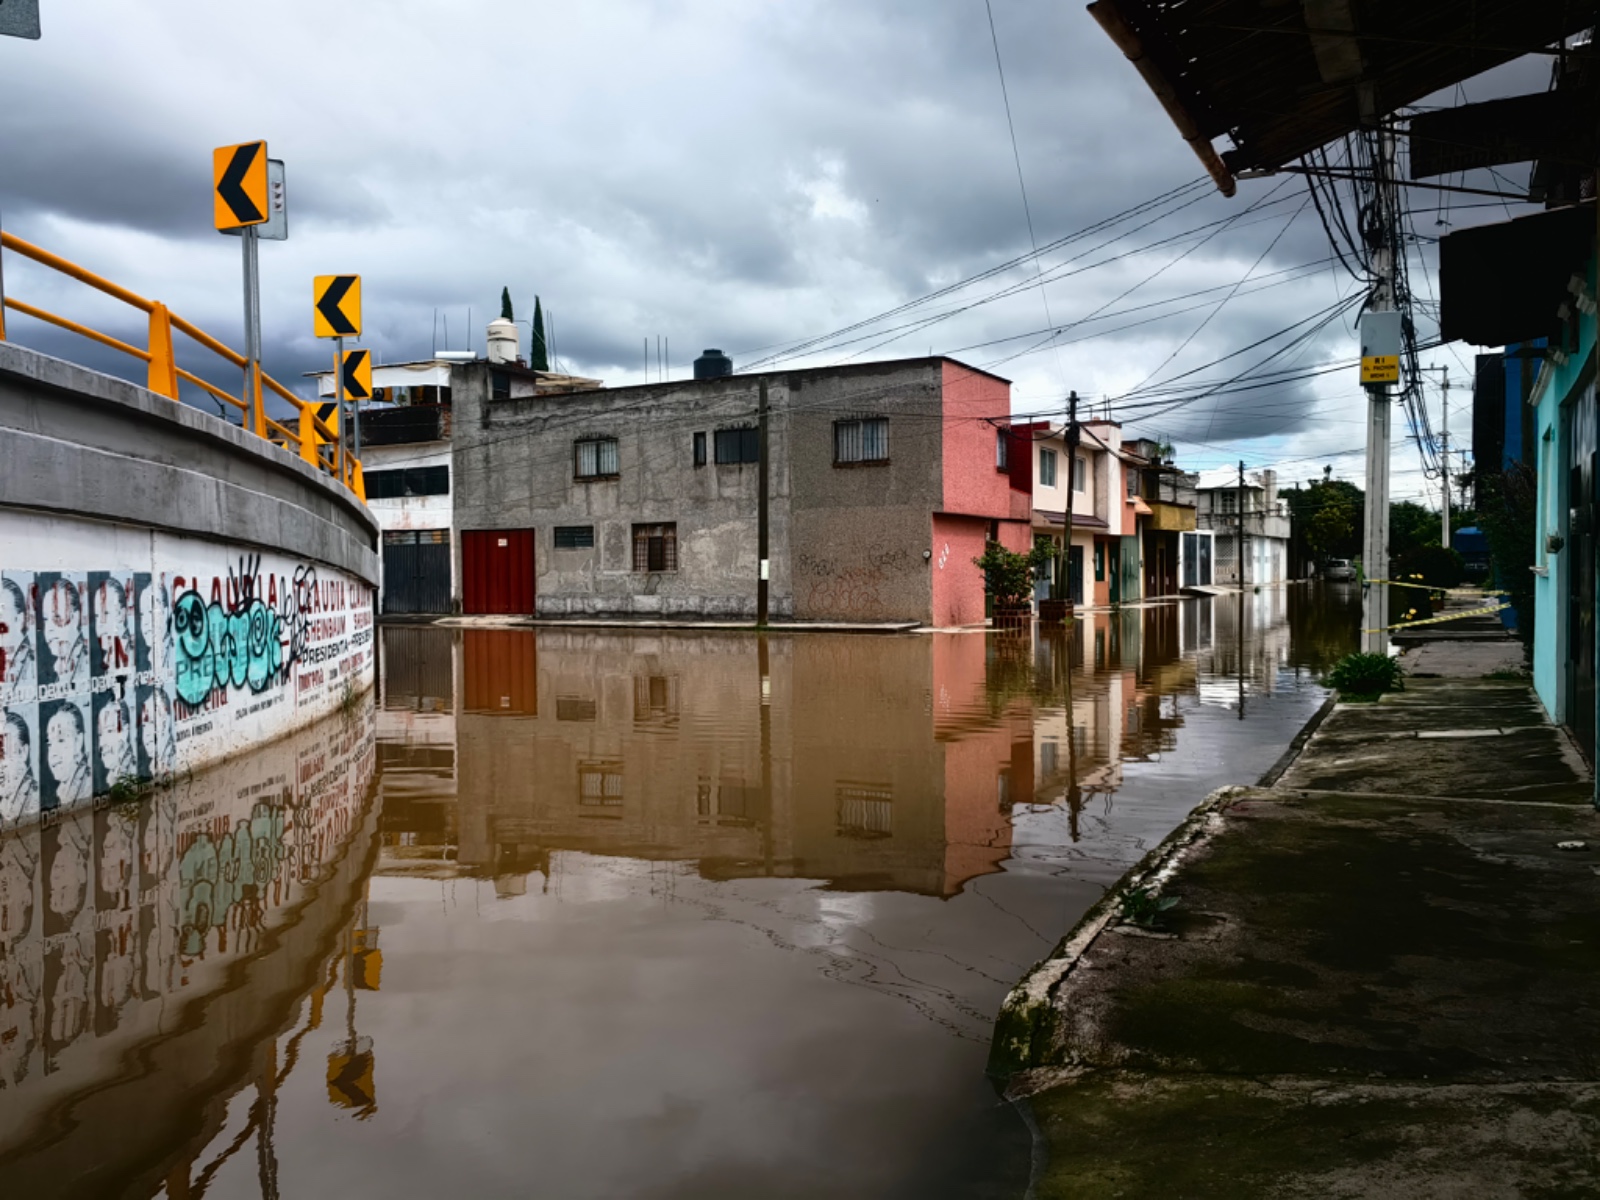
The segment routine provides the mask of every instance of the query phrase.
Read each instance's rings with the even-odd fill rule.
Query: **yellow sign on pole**
[[[254,141],[215,149],[213,155],[214,199],[214,223],[217,230],[227,230],[263,224],[270,220],[267,163],[267,145],[265,141]]]
[[[1363,357],[1361,361],[1361,375],[1360,380],[1361,384],[1394,383],[1399,382],[1399,356],[1375,356]]]
[[[328,275],[314,277],[314,336],[328,338],[361,336],[361,281],[359,275]]]
[[[366,400],[372,397],[372,367],[369,350],[357,349],[344,352],[342,362],[342,371],[346,398],[357,400]]]

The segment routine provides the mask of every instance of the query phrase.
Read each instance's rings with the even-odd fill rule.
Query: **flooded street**
[[[1021,1197],[1032,1143],[1024,1116],[998,1101],[983,1072],[993,1017],[1006,991],[1106,889],[1217,785],[1255,782],[1325,698],[1316,674],[1355,645],[1355,589],[1303,586],[1085,615],[1071,630],[1017,635],[776,635],[571,629],[467,630],[392,625],[381,630],[380,690],[369,705],[139,804],[105,808],[0,840],[0,1191],[31,1196]]]

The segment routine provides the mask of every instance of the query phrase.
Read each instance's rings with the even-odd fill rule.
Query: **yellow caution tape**
[[[1374,629],[1362,629],[1362,633],[1386,631],[1432,624],[1473,616],[1492,615],[1510,607],[1510,603],[1451,612],[1447,615],[1400,623]]]
[[[1403,581],[1383,579],[1371,579],[1362,581],[1369,584],[1381,584],[1389,586],[1411,588],[1436,592],[1446,592],[1447,588]]]

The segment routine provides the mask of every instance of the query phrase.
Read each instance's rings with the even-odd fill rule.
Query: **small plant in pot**
[[[1053,547],[1048,541],[1036,541],[1031,552],[1024,554],[1015,552],[994,541],[987,542],[984,554],[972,561],[983,571],[985,592],[991,597],[995,627],[1014,627],[1026,624],[1031,617],[1033,585],[1037,569],[1053,561],[1055,554]]]

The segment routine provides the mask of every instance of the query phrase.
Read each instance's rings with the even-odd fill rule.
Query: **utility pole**
[[[1362,651],[1376,654],[1387,654],[1389,529],[1391,412],[1388,377],[1397,381],[1400,344],[1400,318],[1396,302],[1395,224],[1396,220],[1395,135],[1391,127],[1381,127],[1377,134],[1378,149],[1374,163],[1375,211],[1369,226],[1371,271],[1375,283],[1362,324],[1363,376],[1368,395],[1366,487],[1362,565],[1363,570]],[[1369,362],[1392,357],[1393,375],[1374,370],[1375,378],[1367,378]]]
[[[764,378],[759,381],[758,424],[758,552],[757,625],[763,627],[768,624],[769,608],[769,439],[768,381]]]
[[[1442,422],[1441,445],[1442,471],[1442,547],[1450,548],[1451,528],[1451,484],[1449,450],[1448,423],[1449,392],[1450,386],[1448,367],[1441,366],[1442,400]]]
[[[1236,570],[1238,582],[1241,590],[1247,583],[1245,561],[1245,490],[1244,463],[1241,459],[1238,464],[1238,478],[1236,490],[1237,529]]]
[[[1246,579],[1245,556],[1245,513],[1244,502],[1245,490],[1244,463],[1241,459],[1238,464],[1237,509],[1238,532],[1237,541],[1237,570],[1239,582],[1236,604],[1236,644],[1238,679],[1238,719],[1243,721],[1245,717],[1246,698],[1244,625],[1245,615],[1243,598]]]

